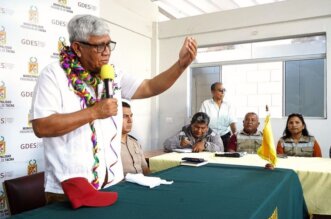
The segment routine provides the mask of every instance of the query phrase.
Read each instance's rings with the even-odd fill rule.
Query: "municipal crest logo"
[[[2,26],[0,28],[0,45],[5,45],[6,43],[6,33],[5,28],[6,27]]]
[[[59,37],[58,44],[58,52],[62,52],[61,51],[66,44],[65,42],[65,38],[63,37]]]
[[[58,0],[58,3],[64,6],[68,5],[67,4],[67,0]]]
[[[30,57],[30,60],[28,64],[28,73],[34,75],[38,75],[38,65],[37,58],[35,57]]]
[[[28,169],[28,175],[31,175],[37,173],[37,164],[35,159],[33,159],[29,161],[28,167],[27,171]]]
[[[0,83],[0,101],[2,101],[6,99],[6,89],[5,84],[2,80]]]
[[[31,115],[30,114],[31,110],[30,110],[27,117],[28,117],[27,125],[28,127],[32,127],[31,119]]]
[[[36,6],[30,6],[29,13],[29,21],[35,24],[37,24],[39,20],[39,16],[38,9]]]
[[[6,152],[6,144],[5,140],[3,136],[0,136],[0,156],[4,156]]]
[[[72,11],[71,7],[66,6],[68,5],[68,0],[57,0],[57,3],[54,2],[52,6],[51,7],[57,10],[64,11],[64,12],[73,13],[73,9]]]
[[[3,191],[0,191],[0,210],[4,210],[6,207],[5,195]]]

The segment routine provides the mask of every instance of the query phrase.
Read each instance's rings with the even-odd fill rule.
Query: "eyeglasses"
[[[224,88],[222,89],[216,89],[216,91],[223,93],[227,92],[226,91],[226,89]]]
[[[109,43],[97,44],[93,44],[86,42],[79,42],[77,43],[81,43],[81,44],[96,48],[98,54],[99,53],[103,53],[106,49],[107,46],[109,50],[110,48],[110,51],[113,51],[115,49],[116,43],[117,42],[111,41],[107,42]]]

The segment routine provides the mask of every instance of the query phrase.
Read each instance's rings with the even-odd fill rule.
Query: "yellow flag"
[[[263,132],[263,138],[262,143],[260,147],[257,152],[258,155],[263,159],[269,161],[274,167],[277,161],[277,157],[275,148],[273,135],[271,126],[270,121],[270,115],[267,115],[266,119],[265,117],[265,122]]]

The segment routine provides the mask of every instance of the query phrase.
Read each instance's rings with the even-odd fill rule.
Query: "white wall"
[[[197,39],[199,46],[250,41],[261,40],[317,33],[326,33],[327,37],[327,57],[331,57],[331,5],[330,0],[293,0],[277,3],[210,14],[169,21],[160,23],[158,27],[160,54],[160,69],[163,69],[172,64],[177,57],[174,51],[178,51],[183,40],[186,35],[192,35]],[[159,146],[169,136],[175,133],[183,125],[186,120],[188,89],[188,75],[186,71],[171,89],[163,94],[159,98]],[[328,127],[331,127],[331,119],[306,119],[308,129],[317,139],[321,146],[324,158],[328,156],[328,149],[331,144],[331,140],[328,136],[329,134]],[[275,142],[281,136],[285,126],[286,118],[271,119]],[[331,77],[328,77],[331,73],[331,59],[327,59],[327,64],[327,86],[331,86]],[[242,118],[238,118],[238,127],[242,129]],[[330,115],[330,103],[327,101],[327,115]],[[327,89],[327,97],[331,96],[331,89]]]
[[[234,107],[234,113],[239,118],[243,118],[247,112],[255,112],[263,119],[266,115],[266,105],[268,105],[269,112],[273,118],[282,118],[282,82],[283,78],[282,71],[283,66],[281,61],[277,62],[251,63],[232,65],[222,65],[222,81],[227,91],[225,97],[231,102]]]
[[[117,42],[116,48],[112,53],[110,62],[121,68],[126,73],[135,75],[141,78],[150,78],[155,74],[156,70],[157,57],[154,51],[156,47],[155,26],[152,21],[156,20],[157,8],[148,0],[137,0],[133,1],[127,0],[100,0],[100,16],[106,20],[110,27],[110,32],[111,39]],[[131,103],[134,119],[133,129],[131,133],[133,136],[137,137],[144,150],[152,150],[155,140],[158,137],[151,135],[153,127],[156,123],[152,122],[153,115],[152,106],[155,106],[156,102],[155,98],[141,100],[133,100]],[[155,131],[154,135],[158,134]]]

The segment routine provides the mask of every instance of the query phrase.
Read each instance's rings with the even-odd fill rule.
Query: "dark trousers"
[[[224,149],[225,153],[227,150],[231,134],[229,131],[227,134],[221,136],[222,142],[223,140]]]

